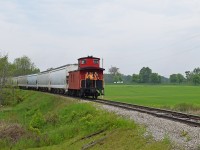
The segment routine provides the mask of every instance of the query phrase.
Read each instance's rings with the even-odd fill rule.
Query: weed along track
[[[144,106],[132,104],[120,102],[108,100],[100,99],[85,98],[83,99],[79,99],[81,100],[94,102],[99,103],[116,107],[125,109],[126,110],[130,110],[139,112],[144,113],[160,118],[162,118],[178,122],[182,123],[195,127],[200,127],[200,116],[183,113],[174,111],[172,111],[164,109],[155,108]],[[66,97],[70,97],[72,96],[69,96],[61,94],[56,94],[50,93],[53,95],[58,95]],[[79,97],[71,97],[73,98],[77,98]]]
[[[179,122],[192,126],[196,127],[200,127],[200,118],[199,116],[182,113],[168,110],[161,109],[149,107],[137,105],[125,103],[113,101],[100,99],[94,100],[88,99],[86,100],[93,101],[99,103],[104,104],[121,108],[128,110],[131,110],[140,112],[148,114],[161,118],[163,118]]]
[[[169,139],[165,139],[158,141],[149,136],[148,137],[144,136],[145,129],[133,121],[125,119],[102,109],[98,109],[92,103],[81,100],[77,98],[70,98],[63,95],[58,95],[34,91],[22,90],[16,90],[15,96],[23,99],[19,104],[14,98],[13,103],[9,110],[2,110],[0,114],[0,139],[1,149],[26,149],[30,148],[51,149],[67,149],[71,150],[78,149],[114,149],[118,150],[123,149],[138,149],[138,148],[146,150],[157,149],[164,149],[168,150],[172,147]],[[185,135],[188,132],[184,132]]]
[[[81,100],[94,102],[98,103],[112,106],[125,109],[126,110],[130,110],[139,112],[148,114],[153,116],[170,120],[182,123],[195,127],[200,127],[200,116],[183,113],[174,111],[172,111],[164,109],[155,108],[144,106],[132,104],[120,102],[108,100],[100,99],[96,99],[84,98],[86,99],[81,99]],[[66,97],[68,97],[67,95]]]

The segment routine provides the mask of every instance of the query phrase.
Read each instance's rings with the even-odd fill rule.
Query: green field
[[[167,108],[183,111],[194,111],[198,113],[199,113],[200,109],[200,86],[189,86],[167,85],[106,85],[105,88],[105,97],[103,98],[107,99],[130,103],[154,107]]]
[[[15,92],[5,92],[5,105],[0,107],[0,150],[21,149],[27,149],[56,150],[62,149],[67,150],[89,149],[98,150],[111,149],[120,150],[124,149],[131,150],[161,150],[159,149],[167,150],[172,149],[172,145],[167,137],[161,141],[155,141],[150,134],[144,137],[144,133],[146,133],[145,127],[137,125],[132,121],[127,120],[115,115],[96,108],[91,104],[87,103],[83,103],[80,101],[75,99],[39,92],[23,90],[15,90]]]

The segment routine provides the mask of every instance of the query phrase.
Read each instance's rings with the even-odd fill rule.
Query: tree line
[[[190,84],[199,85],[200,83],[200,68],[196,68],[192,71],[186,71],[185,73],[185,77],[184,75],[179,73],[175,74],[171,74],[169,78],[167,78],[158,74],[158,73],[153,72],[151,68],[147,67],[143,67],[139,72],[138,74],[126,75],[122,75],[124,74],[120,73],[119,68],[115,67],[111,67],[108,71],[109,71],[109,73],[104,75],[105,81],[107,83],[129,83],[127,84],[135,83],[140,84],[140,83],[159,84],[163,83],[180,84]]]
[[[178,84],[185,83],[197,85],[200,84],[200,68],[198,68],[200,67],[196,68],[192,71],[186,71],[185,73],[185,77],[181,74],[180,73],[176,74],[174,74],[170,75],[170,82],[173,83],[180,83]]]
[[[187,71],[185,72],[185,76],[179,73],[177,74],[171,74],[169,78],[164,77],[152,71],[152,69],[148,67],[144,67],[140,70],[138,74],[126,75],[120,73],[119,69],[120,68],[111,66],[108,71],[109,73],[104,75],[105,81],[107,83],[128,83],[126,84],[135,83],[143,83],[158,84],[163,83],[182,84],[184,83],[198,85],[200,84],[200,68],[196,68],[192,71]],[[8,60],[8,55],[1,55],[0,53],[0,88],[4,85],[6,81],[6,77],[12,76],[16,76],[32,74],[40,72],[40,69],[36,67],[29,57],[25,56],[24,56],[17,58],[11,64]]]
[[[144,67],[140,70],[139,74],[133,74],[132,76],[130,75],[124,75],[120,73],[119,68],[115,67],[111,67],[109,70],[109,74],[105,74],[104,76],[106,84],[107,83],[123,83],[121,82],[126,83],[161,83],[163,77],[161,76],[157,73],[152,72],[152,70],[148,67]]]
[[[3,105],[8,105],[12,103],[12,99],[14,102],[15,100],[14,88],[8,84],[6,83],[10,83],[6,81],[10,81],[9,78],[11,77],[24,75],[37,73],[40,72],[40,69],[36,67],[32,61],[27,56],[23,56],[19,58],[16,58],[11,64],[8,59],[8,55],[1,55],[0,53],[0,107]],[[19,97],[17,97],[17,102],[18,102],[22,99]],[[4,88],[6,87],[11,87],[9,88]]]
[[[24,75],[32,74],[40,72],[40,69],[36,67],[34,63],[33,63],[29,57],[25,56],[19,57],[21,58],[16,58],[12,63],[8,61],[8,55],[0,55],[0,88],[5,85],[5,84],[7,77],[19,76]]]

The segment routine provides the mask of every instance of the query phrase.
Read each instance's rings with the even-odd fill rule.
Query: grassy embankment
[[[119,101],[131,103],[148,106],[155,107],[170,109],[177,110],[177,111],[190,112],[200,115],[200,86],[188,86],[168,85],[106,85],[105,90],[106,94],[105,99],[109,99]]]
[[[171,149],[170,143],[167,138],[165,140],[158,142],[154,141],[150,135],[145,137],[144,138],[145,128],[137,125],[131,121],[125,120],[113,114],[103,111],[92,106],[92,104],[84,103],[68,98],[32,91],[28,91],[16,90],[14,96],[12,92],[5,95],[11,106],[0,106],[0,143],[1,149],[26,149],[30,148],[47,149],[87,149],[89,148],[94,149],[142,149],[142,150]]]

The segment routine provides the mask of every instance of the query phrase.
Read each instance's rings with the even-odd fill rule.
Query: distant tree
[[[31,62],[30,58],[26,56],[22,56],[24,57],[18,58],[15,59],[13,64],[15,69],[14,74],[14,76],[24,75],[37,73],[41,71],[35,66],[33,62]]]
[[[177,75],[176,74],[172,74],[171,76],[170,74],[170,82],[172,83],[176,83],[177,81]]]
[[[192,76],[192,80],[195,85],[200,84],[200,75],[198,74],[193,74]]]
[[[132,76],[130,75],[125,75],[121,74],[122,81],[127,84],[130,84],[132,81]]]
[[[8,56],[6,55],[4,56],[0,56],[0,88],[3,88],[6,82],[6,79],[8,75],[9,71],[9,67]]]
[[[111,66],[111,68],[109,68],[109,72],[111,75],[115,75],[119,73],[119,68]]]
[[[200,68],[198,67],[199,68],[195,68],[193,71],[194,74],[200,74]]]
[[[186,80],[188,83],[192,83],[196,85],[199,84],[200,72],[200,68],[198,68],[200,67],[196,68],[192,71],[187,71],[185,72],[186,76]]]
[[[109,73],[112,75],[113,79],[114,82],[121,81],[122,81],[122,76],[120,72],[119,73],[119,68],[111,66],[113,67],[109,68]]]
[[[150,76],[151,83],[161,83],[161,77],[162,76],[158,75],[158,73],[152,73]]]
[[[113,83],[113,76],[110,74],[106,74],[105,72],[104,77],[105,84],[106,83]]]
[[[115,82],[122,81],[122,75],[120,73],[116,73],[118,74],[115,74],[113,79],[114,81]]]
[[[8,55],[0,55],[0,105],[3,105],[5,100],[5,93],[4,95],[3,88],[5,87],[7,79],[8,79],[9,73],[9,69],[10,65],[8,61]]]
[[[186,78],[187,82],[190,82],[191,80],[191,72],[189,71],[185,71]]]
[[[191,72],[193,73],[190,73],[192,83],[196,85],[199,84],[200,84],[200,68],[198,68],[200,67],[196,68]]]
[[[179,74],[174,74],[170,75],[170,82],[173,83],[179,83],[179,84],[184,82],[185,80],[184,76],[182,74],[178,73]]]
[[[183,75],[179,73],[179,74],[176,75],[177,81],[179,84],[184,82],[185,80],[184,76]]]
[[[152,73],[152,70],[148,67],[143,67],[140,71],[139,76],[141,84],[142,83],[149,83],[150,81],[150,77]]]
[[[140,79],[139,75],[137,74],[133,74],[132,77],[132,82],[137,83],[139,83]]]
[[[168,80],[170,79],[163,76],[161,76],[161,83],[169,83],[170,81]]]

